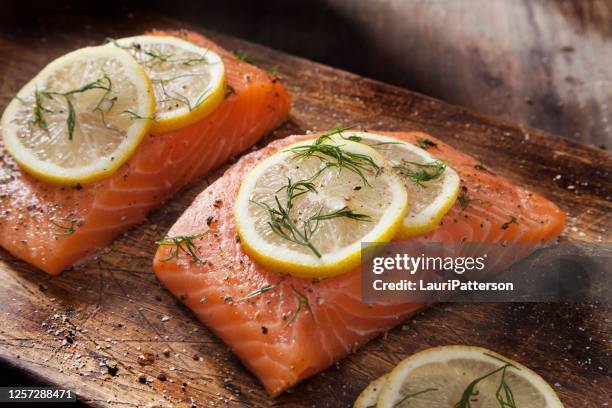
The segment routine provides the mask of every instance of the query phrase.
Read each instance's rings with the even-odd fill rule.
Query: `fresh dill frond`
[[[303,307],[305,307],[312,319],[312,320],[316,322],[316,320],[309,301],[308,297],[302,293],[297,290],[294,285],[291,285],[291,289],[295,296],[297,301],[297,305],[296,309],[292,313],[291,317],[287,322],[286,326],[293,324],[297,318]]]
[[[65,92],[43,91],[35,90],[35,103],[33,113],[34,118],[31,122],[42,129],[47,129],[47,124],[43,116],[43,112],[51,113],[51,111],[42,105],[43,96],[49,98],[56,96],[61,96],[66,100],[67,114],[66,123],[68,131],[68,136],[69,140],[73,140],[74,130],[76,125],[77,115],[72,101],[69,97],[75,94],[97,89],[105,91],[103,95],[94,108],[94,111],[101,110],[101,105],[108,96],[112,90],[112,81],[105,72],[101,77],[74,89]]]
[[[236,94],[236,92],[235,88],[228,84],[226,84],[226,92],[224,97],[227,99],[230,95],[235,94]]]
[[[501,371],[501,380],[496,392],[496,398],[500,404],[500,407],[517,408],[512,391],[505,379],[506,370],[511,367],[519,370],[519,368],[512,364],[504,360],[490,354],[484,353],[486,355],[500,361],[503,365],[482,376],[477,378],[470,382],[463,392],[461,398],[454,406],[454,408],[471,408],[472,406],[471,401],[474,396],[478,395],[478,391],[475,390],[476,386],[483,380]]]
[[[65,96],[66,97],[78,93],[82,93],[88,91],[88,90],[99,89],[109,92],[112,90],[112,81],[105,72],[102,76],[94,81],[85,84],[79,87],[69,91],[61,93],[55,92],[48,92],[49,94]]]
[[[131,119],[150,120],[156,120],[152,117],[143,116],[131,110],[125,110],[120,113],[129,115]]]
[[[37,88],[34,93],[35,97],[35,105],[33,110],[33,114],[34,118],[32,119],[31,123],[43,129],[47,129],[47,123],[43,115],[44,112],[49,113],[53,112],[51,110],[43,106],[42,98],[44,94],[40,91]]]
[[[518,224],[518,220],[517,217],[511,214],[509,215],[510,219],[509,220],[502,224],[501,229],[505,230],[508,229],[511,224]]]
[[[242,61],[249,64],[254,64],[252,59],[249,55],[245,53],[241,53],[237,51],[232,52],[237,60]]]
[[[417,137],[416,139],[419,146],[421,148],[425,150],[426,150],[430,147],[437,147],[437,143],[434,142],[429,139],[425,138]]]
[[[363,143],[363,140],[364,138],[360,136],[355,135],[345,136],[339,135],[342,139],[359,143]],[[388,145],[402,144],[402,142],[397,141],[399,142],[386,142],[368,143],[364,143],[365,144],[371,147],[377,147],[381,146]],[[339,132],[342,132],[347,129],[343,129]]]
[[[179,259],[181,252],[189,256],[193,262],[199,265],[203,263],[198,254],[199,250],[194,243],[194,241],[208,234],[209,230],[202,233],[191,235],[168,237],[158,240],[155,243],[160,246],[172,246],[171,252],[169,257],[162,260],[162,262],[167,262],[173,259]]]
[[[490,205],[489,201],[478,198],[472,196],[466,192],[463,192],[458,196],[457,200],[462,208],[462,210],[468,207],[471,202],[477,202],[483,205]]]
[[[290,215],[295,199],[309,192],[318,193],[314,181],[321,175],[330,168],[346,169],[353,172],[359,176],[365,185],[369,185],[365,172],[372,169],[377,175],[381,170],[380,166],[375,162],[373,158],[365,154],[347,152],[339,145],[325,142],[333,135],[341,133],[345,128],[338,127],[330,132],[319,137],[311,144],[296,146],[285,151],[294,153],[292,160],[303,158],[317,158],[325,164],[311,177],[294,182],[291,178],[287,178],[287,184],[280,187],[275,193],[273,204],[255,201],[250,201],[264,210],[268,213],[269,219],[267,223],[273,232],[282,238],[295,244],[308,247],[317,257],[322,258],[321,254],[310,240],[319,228],[320,222],[337,218],[346,218],[357,221],[371,221],[370,216],[354,212],[348,206],[323,214],[323,206],[313,215],[304,220],[301,225],[297,225],[297,221],[293,220]],[[284,190],[285,196],[282,200],[279,195]]]
[[[400,174],[422,187],[426,186],[422,183],[437,179],[443,174],[447,166],[445,162],[438,160],[428,163],[421,163],[403,160],[401,164],[393,167]]]
[[[270,74],[275,77],[278,77],[279,73],[279,68],[280,68],[279,64],[272,64],[274,65],[270,66],[269,71]]]
[[[157,62],[164,63],[169,61],[173,54],[160,52],[149,49],[145,49],[141,47],[135,49],[139,51],[150,58],[146,61],[141,62],[145,65],[149,65],[153,62]],[[130,47],[134,49],[134,46]]]
[[[312,221],[317,221],[326,220],[343,217],[358,221],[371,221],[371,216],[364,214],[356,213],[347,206],[341,208],[341,209],[324,214],[321,214],[321,212],[317,213],[318,214],[308,219]]]
[[[197,100],[192,103],[189,98],[184,95],[177,92],[170,93],[167,89],[166,86],[168,83],[180,78],[194,76],[198,76],[201,74],[184,74],[171,78],[163,79],[155,79],[150,82],[160,85],[160,86],[165,98],[156,102],[160,103],[172,101],[185,105],[189,111],[192,111],[205,101],[210,96],[206,96],[209,90],[210,90],[210,86],[201,93]]]
[[[60,230],[53,233],[54,235],[59,236],[67,236],[71,235],[75,232],[77,227],[82,225],[82,221],[71,218],[65,218],[61,219],[62,223],[58,223],[57,221],[52,220],[51,223]]]
[[[332,132],[322,135],[311,144],[300,145],[284,150],[294,153],[292,160],[308,158],[317,158],[326,164],[321,170],[334,167],[340,169],[346,169],[358,175],[365,185],[370,185],[364,173],[366,171],[374,171],[377,175],[381,172],[381,168],[372,157],[366,154],[360,153],[349,152],[342,148],[344,146],[325,142],[330,139],[332,135],[341,133],[343,130],[337,129]]]
[[[259,296],[276,288],[286,279],[287,275],[283,275],[276,284],[269,284],[262,287],[251,292],[241,299],[239,300],[244,301],[249,300],[251,299]]]
[[[73,105],[71,100],[67,97],[66,98],[67,105],[68,107],[67,126],[69,134],[68,138],[71,140],[73,139],[73,135],[76,122],[76,113]]]
[[[428,388],[417,392],[411,393],[404,396],[398,401],[393,405],[393,407],[397,407],[401,406],[402,403],[409,399],[417,396],[423,394],[434,391],[438,391],[438,389],[436,388]]]
[[[346,206],[341,209],[327,213],[322,213],[322,208],[316,213],[305,220],[300,228],[290,216],[290,212],[294,205],[294,200],[298,197],[309,192],[317,193],[314,181],[328,167],[325,166],[309,179],[305,179],[294,182],[288,177],[287,184],[277,190],[274,198],[275,202],[274,206],[262,202],[250,201],[266,211],[269,217],[268,224],[272,231],[279,236],[284,239],[299,245],[308,247],[318,258],[323,257],[316,247],[312,244],[311,239],[318,229],[320,221],[329,220],[343,217],[358,221],[370,221],[370,217],[364,214],[356,213]],[[285,199],[283,205],[277,194],[284,190],[285,192]]]

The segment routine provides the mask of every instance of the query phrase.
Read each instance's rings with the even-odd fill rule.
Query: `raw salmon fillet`
[[[280,124],[287,117],[290,107],[290,97],[277,79],[252,65],[237,60],[232,54],[205,38],[195,33],[153,31],[153,35],[176,35],[201,46],[215,50],[224,60],[228,89],[234,89],[215,111],[201,121],[180,130],[160,135],[150,135],[143,140],[132,157],[113,175],[101,181],[81,187],[73,188],[53,186],[35,179],[21,170],[4,149],[0,137],[0,245],[14,255],[52,275],[56,274],[105,245],[130,226],[142,221],[149,211],[158,206],[181,188],[256,143],[260,138]]]
[[[197,265],[187,256],[169,259],[171,247],[160,246],[154,261],[154,268],[158,277],[170,291],[187,305],[201,321],[219,336],[260,380],[271,395],[277,395],[301,380],[325,369],[376,335],[396,325],[422,307],[424,303],[382,304],[365,304],[360,299],[360,274],[358,269],[337,277],[318,281],[292,277],[281,278],[280,274],[272,272],[251,260],[241,249],[234,222],[233,204],[243,178],[257,163],[285,146],[316,135],[291,137],[273,142],[262,150],[246,155],[222,176],[199,195],[167,234],[171,237],[198,234],[210,229],[210,233],[195,241],[203,264]],[[554,204],[537,194],[513,185],[490,172],[474,169],[477,161],[428,135],[416,132],[406,133],[379,132],[416,144],[416,137],[427,137],[439,145],[430,152],[449,163],[459,174],[471,197],[490,201],[490,206],[473,200],[465,210],[457,202],[436,230],[414,239],[434,242],[497,242],[502,241],[532,243],[535,247],[543,242],[554,240],[563,230],[564,213]],[[312,316],[303,306],[296,318],[294,313],[300,302],[296,291],[307,297],[312,310]],[[242,300],[246,295],[265,286],[277,284],[276,288],[248,300]],[[519,221],[502,228],[508,220],[508,213],[516,214]]]

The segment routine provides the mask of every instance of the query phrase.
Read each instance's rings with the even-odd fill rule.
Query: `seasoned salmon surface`
[[[252,261],[242,250],[235,227],[233,204],[243,178],[258,162],[290,144],[317,136],[316,135],[292,136],[276,141],[263,149],[245,156],[200,194],[170,230],[168,236],[186,236],[210,232],[194,241],[201,261],[197,263],[185,253],[173,258],[170,246],[160,246],[154,261],[154,268],[158,277],[170,291],[187,305],[202,322],[219,336],[260,380],[271,395],[277,395],[301,380],[325,369],[376,335],[396,325],[422,307],[424,303],[382,304],[366,304],[360,300],[360,274],[358,269],[334,278],[317,281],[302,278],[286,277],[271,271]],[[417,145],[416,137],[426,137],[437,143],[437,148],[429,150],[432,154],[449,163],[461,176],[463,189],[473,198],[465,209],[457,202],[445,216],[440,226],[432,232],[412,239],[429,242],[518,242],[537,245],[556,239],[563,229],[564,215],[560,209],[542,196],[511,184],[478,164],[476,160],[432,137],[418,132],[374,132],[388,135]],[[244,296],[271,285],[272,289],[246,300]],[[518,221],[509,223],[509,214],[513,214]]]
[[[225,99],[215,111],[201,121],[179,130],[159,135],[148,135],[141,143],[131,158],[112,176],[95,183],[77,187],[58,187],[39,181],[22,171],[5,150],[0,139],[0,245],[14,255],[50,274],[56,274],[105,245],[130,226],[142,221],[149,211],[158,206],[181,188],[224,162],[230,157],[247,149],[284,120],[290,109],[290,97],[278,80],[261,69],[236,59],[232,54],[200,35],[189,32],[173,32],[153,31],[152,35],[176,35],[200,46],[212,49],[222,57],[226,72],[227,93]]]

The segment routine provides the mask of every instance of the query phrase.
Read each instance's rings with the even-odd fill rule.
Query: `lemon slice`
[[[352,408],[375,408],[380,392],[386,381],[388,375],[384,375],[372,381],[360,394],[354,404]]]
[[[156,100],[156,109],[152,129],[152,133],[165,133],[185,127],[202,119],[215,110],[223,101],[225,94],[225,74],[223,61],[219,55],[211,50],[197,46],[190,42],[172,36],[152,36],[144,35],[119,39],[111,42],[108,46],[117,46],[131,53],[144,69],[152,82]]]
[[[456,201],[460,187],[460,178],[454,170],[423,149],[401,140],[377,134],[362,132],[344,131],[334,136],[336,140],[342,138],[366,144],[375,149],[387,159],[403,181],[408,192],[409,202],[409,210],[398,233],[398,238],[406,238],[426,233],[435,229],[443,217]]]
[[[363,144],[346,141],[336,142],[328,138],[322,137],[293,145],[263,161],[247,175],[240,188],[235,207],[235,215],[238,231],[245,250],[251,257],[272,270],[304,277],[328,277],[340,274],[357,266],[360,261],[361,242],[388,242],[396,233],[407,211],[407,195],[402,182],[382,156],[373,149]]]
[[[4,111],[1,122],[5,147],[20,165],[37,178],[59,184],[87,183],[104,177],[112,173],[127,160],[150,129],[151,123],[146,120],[135,120],[134,116],[146,117],[153,114],[155,105],[151,84],[143,70],[129,54],[121,49],[100,46],[80,49],[54,60],[20,90]]]
[[[419,352],[404,360],[387,376],[387,380],[381,390],[376,408],[397,408],[401,407],[420,408],[446,408],[456,406],[478,408],[502,406],[501,401],[505,402],[508,407],[512,406],[528,408],[555,408],[563,406],[553,389],[537,374],[525,366],[484,348],[464,346],[442,346]],[[464,402],[469,401],[469,405]]]

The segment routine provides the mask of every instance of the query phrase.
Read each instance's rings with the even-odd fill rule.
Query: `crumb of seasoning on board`
[[[166,315],[162,316],[160,320],[163,322],[169,321],[170,319],[170,317]]]
[[[222,201],[221,199],[215,199],[213,203],[214,208],[219,208],[221,207],[223,202]]]
[[[154,363],[155,359],[155,355],[149,352],[144,352],[137,357],[137,362],[141,365],[150,365]]]
[[[163,356],[169,357],[171,352],[169,348],[165,348],[162,353],[165,355]]]
[[[140,373],[138,376],[138,382],[142,384],[146,384],[148,382],[147,379],[146,375],[144,373]]]
[[[112,360],[107,360],[105,363],[106,368],[109,375],[114,376],[117,374],[118,370],[118,365],[116,361]]]
[[[210,228],[210,226],[213,222],[214,221],[214,217],[212,216],[208,216],[206,222],[207,226],[209,226]]]
[[[156,378],[160,381],[166,381],[168,379],[166,373],[162,371],[162,372],[159,373]]]

